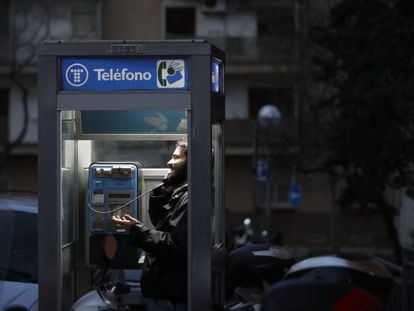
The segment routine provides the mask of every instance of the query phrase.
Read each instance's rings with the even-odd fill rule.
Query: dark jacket
[[[141,280],[141,288],[143,296],[165,299],[180,302],[186,302],[187,292],[187,210],[188,197],[187,185],[177,189],[171,195],[151,195],[149,203],[149,213],[151,221],[155,228],[153,230],[142,224],[133,225],[130,230],[130,243],[143,249],[146,253]]]

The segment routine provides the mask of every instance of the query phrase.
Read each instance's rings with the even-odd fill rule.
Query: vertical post
[[[210,73],[210,55],[198,55],[192,57],[191,66],[191,79],[192,91],[190,120],[189,145],[189,197],[188,220],[188,268],[188,310],[193,311],[208,311],[212,309],[211,280],[211,238],[212,232],[211,227],[212,189],[211,185],[212,175],[211,154],[212,150],[211,137],[211,75],[202,73]]]
[[[270,222],[271,212],[272,190],[272,179],[273,175],[272,172],[272,168],[270,146],[270,128],[266,128],[266,159],[268,167],[268,175],[266,183],[266,204],[265,209],[266,207],[265,216],[266,220],[265,221],[265,229],[267,232],[267,236],[264,238],[268,238],[268,236],[270,232]]]
[[[259,127],[257,123],[257,121],[254,125],[254,130],[253,147],[252,168],[252,169],[254,176],[254,185],[253,206],[254,206],[256,213],[258,210],[258,196],[257,192],[258,186],[258,159],[259,139]]]
[[[266,158],[268,169],[268,174],[266,182],[266,191],[265,214],[265,230],[268,230],[265,232],[267,239],[267,234],[269,234],[270,228],[271,203],[272,195],[272,167],[271,163],[270,140],[270,132],[272,128],[276,127],[280,120],[280,113],[276,106],[272,105],[265,105],[259,110],[258,117],[259,124],[266,129],[266,137],[267,151]]]
[[[62,297],[61,266],[61,214],[59,196],[60,191],[57,176],[59,176],[58,171],[60,166],[58,160],[59,151],[58,140],[59,121],[56,109],[56,90],[52,87],[57,85],[56,81],[57,77],[56,58],[52,57],[40,56],[38,61],[39,75],[39,92],[38,105],[39,109],[38,146],[38,186],[39,190],[38,203],[38,251],[39,299],[39,310],[49,311],[61,311]]]

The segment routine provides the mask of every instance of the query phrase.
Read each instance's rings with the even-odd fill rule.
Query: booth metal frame
[[[211,127],[213,123],[224,123],[224,89],[217,93],[211,92],[211,62],[213,57],[225,64],[225,53],[208,42],[200,40],[188,41],[133,41],[46,42],[38,47],[38,70],[39,124],[38,133],[39,149],[38,158],[39,222],[39,309],[43,311],[52,310],[64,310],[87,289],[82,275],[84,271],[78,266],[81,223],[76,223],[74,229],[77,234],[74,242],[62,246],[61,200],[60,173],[61,132],[60,113],[67,110],[132,110],[136,109],[175,108],[187,110],[188,163],[189,197],[188,220],[188,310],[212,310],[213,283],[212,278],[212,234],[220,234],[224,243],[224,207],[223,190],[220,194],[221,216],[219,217],[221,232],[213,233],[211,216],[212,200],[212,148]],[[167,91],[139,90],[108,92],[91,91],[75,92],[60,90],[60,57],[144,57],[153,56],[186,57],[190,58],[189,79],[189,89],[185,91]],[[63,289],[63,275],[71,270],[76,275],[69,289]],[[220,178],[223,185],[224,157],[224,141],[223,137],[220,159]]]

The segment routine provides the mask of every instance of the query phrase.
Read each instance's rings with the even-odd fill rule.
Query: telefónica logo
[[[74,63],[68,67],[65,74],[66,78],[66,80],[71,86],[75,87],[79,87],[83,85],[87,82],[89,77],[89,73],[86,67],[83,65],[79,63]]]
[[[185,87],[185,65],[184,60],[158,60],[157,63],[157,88],[181,88]]]

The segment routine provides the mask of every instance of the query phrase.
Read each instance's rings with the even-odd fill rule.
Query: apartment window
[[[79,39],[93,39],[97,37],[97,17],[96,4],[93,2],[88,2],[77,2],[73,4],[72,9],[72,37]]]
[[[257,88],[250,88],[249,93],[249,111],[250,119],[256,119],[259,111],[261,107],[268,104],[275,105],[279,110],[281,114],[283,119],[292,119],[294,116],[294,108],[293,93],[292,88],[279,88],[259,87]]]
[[[9,126],[8,117],[8,108],[9,94],[8,89],[2,88],[0,88],[0,145],[3,145],[7,143],[8,139],[8,124]]]
[[[257,12],[257,23],[258,35],[266,37],[267,36],[293,35],[294,29],[294,5],[275,5],[277,6],[259,8]]]
[[[9,0],[0,0],[0,37],[3,37],[8,36],[9,32]]]
[[[167,36],[195,36],[195,7],[166,7],[166,32]]]

